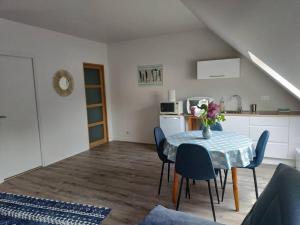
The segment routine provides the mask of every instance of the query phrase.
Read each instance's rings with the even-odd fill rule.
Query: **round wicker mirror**
[[[69,96],[72,92],[74,88],[74,81],[72,76],[68,71],[64,70],[60,70],[56,72],[53,78],[53,86],[56,92],[61,96]]]

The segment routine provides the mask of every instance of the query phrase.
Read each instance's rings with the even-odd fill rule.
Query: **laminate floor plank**
[[[102,224],[107,225],[138,224],[155,205],[160,204],[166,207],[175,209],[171,199],[173,169],[174,165],[171,166],[171,179],[169,184],[167,181],[167,165],[161,191],[161,196],[157,195],[161,164],[156,153],[154,145],[143,144],[115,141],[95,148],[46,167],[37,169],[7,180],[0,187],[0,191],[34,196],[72,202],[91,204],[99,206],[104,206],[112,208],[112,212]],[[233,198],[231,177],[229,173],[224,202],[220,204],[215,204],[216,213],[218,222],[226,224],[240,224],[247,213],[251,208],[255,200],[255,195],[252,172],[245,169],[239,169],[240,212],[234,212],[234,202]],[[207,218],[212,220],[212,215],[206,182],[197,182],[196,185],[191,185],[191,200],[185,199],[183,194],[180,209],[182,211],[189,212],[197,216]],[[259,192],[261,193],[275,170],[275,166],[264,165],[257,169]],[[216,203],[216,195],[214,199]]]

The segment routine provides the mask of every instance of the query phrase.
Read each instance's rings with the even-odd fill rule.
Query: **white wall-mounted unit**
[[[240,58],[233,58],[231,59],[222,59],[216,60],[198,61],[197,64],[197,79],[206,79],[227,78],[236,78],[240,77]]]

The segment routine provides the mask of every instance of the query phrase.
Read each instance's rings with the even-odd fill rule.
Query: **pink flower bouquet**
[[[192,114],[197,117],[200,117],[202,122],[203,126],[208,127],[209,127],[213,125],[217,122],[225,121],[225,116],[220,111],[220,106],[217,104],[213,102],[210,102],[208,105],[204,104],[200,105],[202,106],[196,105],[198,106],[193,106],[191,109]]]

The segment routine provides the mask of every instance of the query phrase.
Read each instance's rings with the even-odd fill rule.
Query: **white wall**
[[[167,100],[167,93],[168,89],[176,89],[177,99],[185,99],[189,96],[204,96],[208,95],[214,97],[218,102],[221,96],[229,97],[234,94],[238,94],[242,96],[244,109],[249,110],[249,103],[258,103],[258,110],[275,110],[280,107],[285,107],[295,110],[300,110],[300,103],[280,86],[268,77],[245,58],[241,59],[241,77],[236,79],[204,80],[196,80],[196,61],[198,60],[223,58],[240,56],[236,51],[214,34],[207,29],[197,31],[184,33],[123,42],[112,44],[108,46],[108,52],[111,82],[111,96],[112,100],[111,105],[113,121],[113,131],[114,139],[119,140],[153,143],[153,128],[158,124],[159,102],[163,100]],[[137,84],[137,65],[148,65],[151,64],[164,64],[164,83],[163,87],[139,87]],[[266,103],[261,101],[261,96],[270,96],[270,100]]]
[[[18,23],[2,19],[0,19],[0,52],[16,55],[20,54],[34,57],[34,65],[37,90],[38,108],[40,125],[41,141],[44,165],[46,165],[89,149],[87,122],[84,84],[83,69],[83,62],[102,64],[105,66],[107,102],[108,106],[108,115],[110,115],[110,97],[107,60],[107,49],[106,44],[98,43],[47,30]],[[52,82],[53,74],[60,69],[66,69],[70,71],[74,77],[75,83],[74,93],[67,97],[61,97],[57,95],[52,86]]]
[[[300,7],[299,0],[292,0],[276,1],[272,0],[250,1],[244,1],[228,0],[224,1],[214,0],[181,0],[184,4],[212,30],[232,46],[249,58],[248,51],[250,51],[299,89],[300,89],[299,69],[300,53],[300,46],[299,42],[300,36]]]

